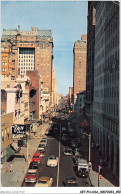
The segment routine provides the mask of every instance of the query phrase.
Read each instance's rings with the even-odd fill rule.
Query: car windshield
[[[76,182],[76,179],[73,177],[67,177],[67,182]]]
[[[37,169],[37,166],[30,166],[29,169]]]
[[[53,160],[57,158],[55,156],[51,156],[50,155],[49,159]]]
[[[33,156],[33,158],[39,158],[39,156]]]
[[[71,150],[65,150],[65,152],[70,153],[71,153]]]
[[[45,147],[45,145],[43,144],[39,144],[39,147]]]
[[[45,180],[41,181],[38,181],[39,184],[46,184],[48,182]]]
[[[31,175],[35,175],[35,172],[29,172],[26,174]]]

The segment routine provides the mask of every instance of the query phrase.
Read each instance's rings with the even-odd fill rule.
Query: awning
[[[15,153],[15,152],[14,148],[13,150],[11,146],[8,146],[6,149],[6,160],[9,160],[7,159]]]

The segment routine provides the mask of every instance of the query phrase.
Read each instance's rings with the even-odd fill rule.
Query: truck
[[[82,177],[86,177],[86,179],[89,175],[89,166],[86,159],[82,159],[81,158],[77,159],[77,164],[75,168],[77,176]]]

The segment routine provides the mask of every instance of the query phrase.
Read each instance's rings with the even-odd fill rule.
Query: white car
[[[43,139],[39,142],[46,145],[45,146],[47,145],[47,140],[45,139]]]
[[[58,164],[58,157],[57,157],[53,155],[49,156],[49,157],[47,161],[47,166],[54,167],[56,167]]]
[[[35,187],[51,187],[53,182],[53,178],[47,177],[40,177],[35,185]]]
[[[45,144],[41,143],[40,143],[38,147],[38,151],[46,149],[45,148]]]

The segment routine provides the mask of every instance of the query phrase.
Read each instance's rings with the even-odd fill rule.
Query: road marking
[[[58,165],[57,178],[57,186],[58,188],[59,178],[59,169],[60,157],[60,145],[61,133],[61,123],[60,126],[60,130],[59,143],[59,148],[58,161]]]

